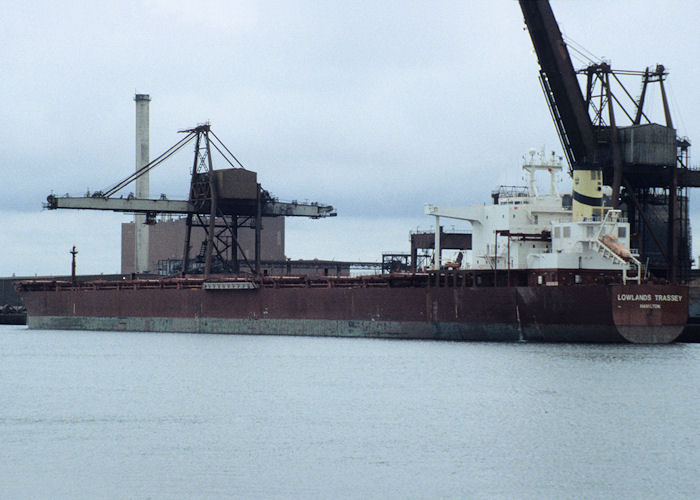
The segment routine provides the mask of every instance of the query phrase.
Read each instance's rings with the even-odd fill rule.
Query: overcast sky
[[[78,246],[79,273],[120,272],[120,222],[129,216],[96,212],[46,212],[40,206],[50,192],[76,194],[107,187],[126,176],[134,169],[134,92],[151,94],[151,157],[180,140],[177,131],[206,121],[248,169],[255,170],[263,187],[284,200],[305,199],[333,204],[340,215],[331,221],[287,221],[287,253],[288,257],[378,260],[382,251],[408,250],[408,230],[433,223],[423,212],[424,203],[448,205],[488,202],[490,191],[499,184],[521,184],[520,158],[532,147],[562,152],[537,80],[538,64],[516,0],[473,1],[289,2],[199,0],[3,2],[0,33],[2,118],[0,210],[4,221],[1,237],[0,276],[64,273],[70,269],[70,246]],[[668,86],[678,135],[700,138],[700,103],[697,95],[700,1],[551,0],[562,32],[597,56],[611,60],[614,68],[641,70],[662,62],[670,72]],[[186,197],[192,153],[189,148],[151,175],[151,195],[167,193],[170,198]],[[641,85],[635,80],[629,87],[636,96]],[[587,62],[574,58],[577,68]]]

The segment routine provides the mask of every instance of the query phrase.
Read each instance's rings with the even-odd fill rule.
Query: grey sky
[[[406,249],[408,230],[432,222],[422,215],[423,203],[464,204],[487,201],[490,190],[499,183],[520,183],[519,159],[531,147],[561,150],[537,81],[538,65],[516,0],[472,2],[289,2],[223,1],[21,2],[12,0],[3,6],[1,39],[3,108],[2,135],[3,180],[0,190],[0,211],[10,225],[3,230],[0,275],[63,272],[71,245],[79,245],[82,272],[118,272],[119,221],[128,219],[114,214],[41,213],[39,207],[49,192],[78,194],[105,187],[125,177],[134,167],[134,91],[151,94],[151,153],[153,157],[180,139],[176,131],[206,121],[247,167],[258,172],[262,186],[283,199],[310,199],[334,204],[340,215],[335,221],[288,222],[287,255],[294,257],[378,259],[381,251]],[[640,69],[662,62],[670,71],[669,86],[677,133],[700,138],[700,106],[697,95],[700,3],[681,1],[551,0],[563,33],[595,54],[612,60],[613,68]],[[152,195],[186,196],[191,153],[189,149],[158,169],[151,178]]]

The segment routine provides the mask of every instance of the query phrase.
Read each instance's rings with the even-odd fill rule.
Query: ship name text
[[[683,302],[683,295],[677,294],[617,294],[617,300],[620,301],[649,302],[653,301],[658,302]]]

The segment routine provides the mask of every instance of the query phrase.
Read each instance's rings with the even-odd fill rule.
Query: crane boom
[[[598,153],[597,142],[586,104],[581,91],[571,59],[548,0],[520,0],[521,9],[540,64],[540,79],[567,157],[572,165],[574,182],[573,197],[573,220],[582,220],[602,217],[602,169]]]
[[[155,214],[159,213],[184,214],[208,213],[208,210],[198,210],[192,202],[184,200],[150,199],[124,198],[111,198],[98,196],[82,197],[58,197],[54,195],[49,195],[44,207],[51,210],[58,209],[101,210],[120,212]],[[273,199],[262,201],[261,215],[265,217],[290,216],[317,218],[337,216],[336,211],[332,206],[315,203],[283,202]]]
[[[520,5],[541,69],[541,77],[547,80],[543,84],[552,98],[550,103],[554,105],[561,121],[556,125],[563,128],[575,165],[592,164],[595,160],[596,142],[586,103],[582,94],[569,53],[548,0],[520,0]]]

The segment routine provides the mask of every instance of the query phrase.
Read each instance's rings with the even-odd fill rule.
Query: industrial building
[[[149,260],[145,272],[153,274],[170,275],[181,272],[185,237],[187,229],[186,217],[158,219],[155,224],[144,224],[147,231],[148,251]],[[261,233],[261,258],[263,262],[286,260],[285,253],[285,217],[263,217]],[[135,273],[135,222],[122,223],[121,232],[121,274]],[[255,239],[255,230],[248,227],[241,227],[238,232],[238,242],[242,250],[238,249],[238,259],[242,261],[244,255],[254,255]],[[201,227],[192,227],[191,246],[196,253],[204,247],[206,239],[206,231]],[[227,260],[232,260],[230,254]],[[232,251],[229,245],[228,252]]]

